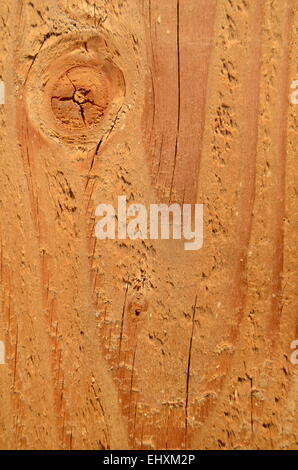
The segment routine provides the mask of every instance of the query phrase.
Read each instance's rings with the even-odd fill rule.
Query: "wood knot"
[[[52,89],[51,104],[53,112],[57,120],[66,128],[89,128],[100,123],[108,107],[111,98],[110,95],[109,84],[104,74],[92,67],[84,66],[79,66],[71,69],[59,77]]]
[[[71,144],[80,149],[86,151],[97,147],[99,141],[109,137],[116,126],[116,117],[120,120],[120,112],[126,95],[126,86],[123,74],[118,64],[119,58],[112,44],[108,39],[87,32],[78,34],[67,34],[41,51],[36,58],[30,70],[26,86],[26,100],[28,113],[35,124],[43,133],[59,142]]]

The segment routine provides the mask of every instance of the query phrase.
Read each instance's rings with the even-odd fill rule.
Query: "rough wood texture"
[[[290,363],[291,342],[298,338],[297,305],[297,108],[289,100],[291,82],[298,78],[298,0],[211,0],[2,0],[0,8],[1,76],[6,88],[6,104],[1,106],[0,172],[1,282],[0,340],[6,345],[6,365],[0,365],[0,448],[5,449],[154,449],[158,448],[179,449],[298,449],[298,366]],[[95,208],[100,202],[116,204],[119,194],[139,203],[183,202],[204,204],[204,247],[198,252],[184,252],[181,241],[97,240],[94,235]]]

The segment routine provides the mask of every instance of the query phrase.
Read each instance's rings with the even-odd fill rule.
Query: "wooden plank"
[[[291,83],[297,80],[297,0],[163,0],[61,0],[3,1],[0,7],[1,44],[0,79],[4,86],[0,105],[1,205],[0,308],[0,373],[0,449],[297,449],[297,365],[291,362],[291,343],[298,338],[297,307],[297,106],[290,99]],[[184,251],[184,240],[100,240],[95,237],[96,207],[103,202],[117,207],[118,196],[126,196],[128,204],[204,204],[204,245],[199,251]]]

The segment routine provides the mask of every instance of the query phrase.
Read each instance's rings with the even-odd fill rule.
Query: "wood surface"
[[[0,366],[0,449],[298,449],[298,366],[291,363],[291,342],[298,339],[297,264],[298,225],[297,220],[297,106],[290,101],[291,83],[298,78],[298,0],[2,0],[0,7],[0,77],[5,84],[5,104],[0,106],[0,242],[0,339],[5,346],[5,364]],[[96,205],[103,203],[116,205],[118,196],[125,195],[130,203],[204,203],[204,247],[198,251],[184,251],[182,240],[97,240],[94,234]],[[82,83],[93,88],[93,96],[79,94]]]

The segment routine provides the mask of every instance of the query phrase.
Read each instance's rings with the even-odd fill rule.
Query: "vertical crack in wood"
[[[171,202],[172,198],[173,187],[176,167],[178,150],[179,134],[180,129],[181,107],[181,81],[180,58],[180,0],[177,0],[177,31],[176,35],[177,41],[177,81],[178,85],[177,108],[177,126],[176,133],[175,148],[174,159],[170,191],[169,201]]]
[[[194,332],[195,320],[197,301],[197,295],[193,306],[192,325],[190,339],[189,343],[188,358],[187,366],[186,383],[186,388],[185,409],[185,447],[187,450],[188,446],[188,430],[189,408],[189,395],[190,383],[191,361],[192,356],[193,338]]]
[[[125,313],[126,309],[127,297],[128,287],[128,283],[127,281],[126,287],[123,305],[122,311],[121,324],[120,334],[119,341],[119,347],[118,362],[118,366],[120,363],[120,359],[122,343],[124,327]]]

